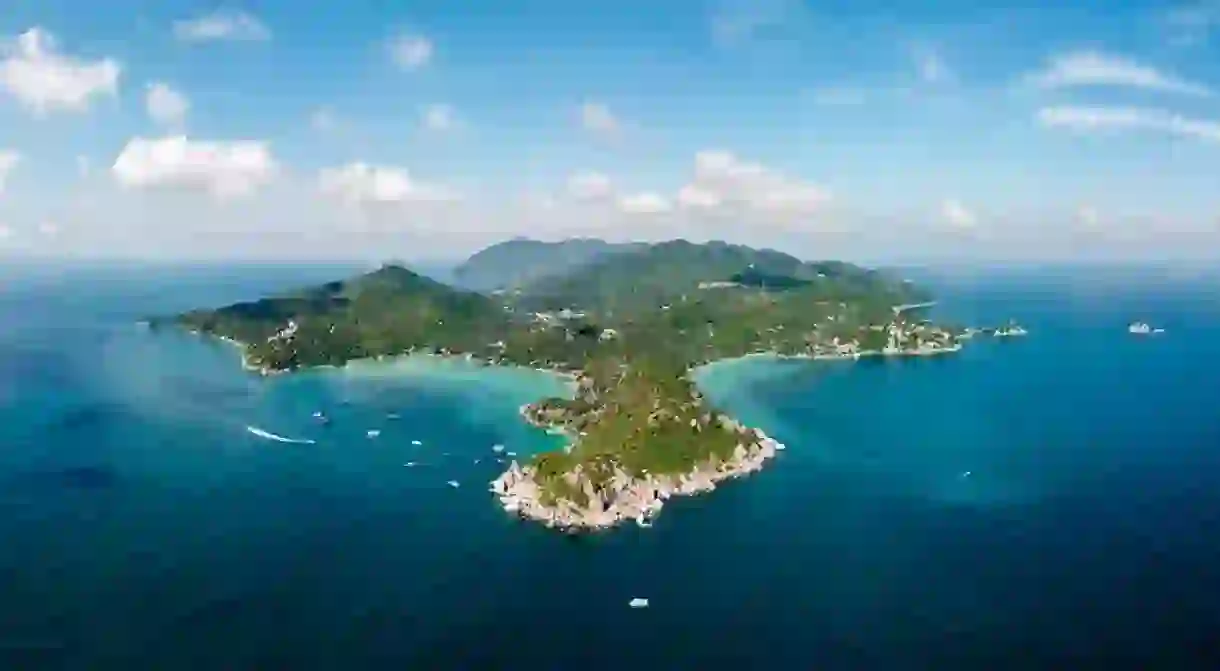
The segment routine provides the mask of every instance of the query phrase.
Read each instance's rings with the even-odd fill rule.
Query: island
[[[998,329],[967,329],[922,318],[934,297],[896,274],[837,261],[806,262],[785,253],[718,242],[698,244],[683,240],[615,245],[587,240],[547,243],[515,239],[474,255],[454,276],[475,278],[467,288],[443,284],[394,263],[358,276],[266,298],[149,320],[156,327],[172,326],[229,340],[241,347],[245,367],[265,375],[321,366],[340,366],[357,359],[418,354],[465,357],[490,365],[530,366],[570,377],[571,397],[542,399],[520,409],[525,421],[568,438],[565,447],[511,463],[489,487],[507,511],[561,530],[575,531],[608,528],[630,520],[646,527],[668,498],[712,490],[721,482],[757,471],[785,447],[755,427],[745,426],[705,399],[692,380],[692,371],[712,361],[754,355],[830,360],[935,355],[956,352],[973,334],[1014,335],[1014,323]]]

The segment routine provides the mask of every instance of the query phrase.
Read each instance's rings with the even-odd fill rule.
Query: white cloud
[[[11,150],[0,150],[0,195],[4,192],[8,177],[21,161],[21,153]]]
[[[356,162],[339,167],[322,170],[319,175],[319,185],[323,194],[334,196],[351,203],[445,202],[459,199],[458,195],[450,189],[437,185],[421,183],[413,179],[406,169],[390,166],[376,166],[361,162]]]
[[[1075,51],[1054,57],[1043,70],[1027,77],[1031,84],[1041,88],[1052,89],[1083,87],[1112,87],[1131,88],[1196,96],[1210,96],[1214,94],[1209,88],[1122,57],[1093,51]]]
[[[693,181],[678,194],[686,206],[709,207],[731,203],[762,210],[808,213],[819,209],[830,200],[829,192],[818,186],[788,176],[760,164],[741,160],[730,152],[721,150],[706,150],[696,153]]]
[[[557,209],[560,205],[559,200],[552,195],[545,193],[526,193],[521,196],[520,202],[525,208],[533,210],[551,211]]]
[[[422,112],[422,124],[425,130],[436,132],[444,132],[456,129],[458,122],[455,112],[451,106],[443,104],[433,104],[425,107]]]
[[[201,190],[222,198],[249,194],[270,182],[278,168],[267,144],[259,141],[214,142],[210,141],[193,141],[184,136],[170,136],[157,139],[135,138],[129,141],[116,159],[111,169],[114,176],[121,185],[131,188],[173,188]]]
[[[60,52],[55,37],[36,26],[19,35],[13,43],[0,46],[4,58],[0,62],[0,87],[38,116],[54,111],[85,111],[96,97],[116,94],[121,67],[115,60],[107,58],[94,61],[73,57]]]
[[[613,193],[613,184],[609,177],[601,173],[595,172],[583,172],[572,175],[568,180],[567,189],[570,196],[578,200],[597,200],[610,197]]]
[[[163,126],[180,127],[184,124],[190,105],[185,95],[162,82],[154,82],[148,86],[146,93],[146,109],[149,116],[155,123]]]
[[[430,39],[421,35],[407,33],[403,33],[392,39],[389,46],[390,56],[394,63],[404,70],[413,71],[426,66],[432,59],[434,52],[434,46]]]
[[[941,208],[941,215],[945,222],[957,228],[973,228],[977,222],[975,214],[971,211],[960,201],[954,198],[950,198],[943,201]]]
[[[187,42],[232,41],[264,41],[271,38],[271,30],[257,18],[245,12],[221,10],[189,20],[175,21],[173,28],[174,34],[179,40]]]
[[[1038,113],[1038,120],[1045,126],[1066,128],[1083,132],[1092,132],[1134,130],[1155,132],[1213,142],[1220,142],[1220,122],[1186,118],[1175,113],[1157,109],[1125,107],[1076,106],[1043,107]]]
[[[606,104],[588,101],[581,105],[580,114],[580,120],[583,128],[593,133],[615,133],[620,127],[620,122]]]
[[[693,185],[687,185],[678,190],[677,200],[680,207],[687,209],[709,209],[718,207],[722,202],[721,197],[715,192]]]
[[[672,208],[669,200],[659,194],[652,192],[641,192],[641,193],[626,195],[621,197],[618,202],[619,209],[628,214],[659,214],[669,212]]]

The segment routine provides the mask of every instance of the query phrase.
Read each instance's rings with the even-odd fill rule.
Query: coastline
[[[513,369],[542,373],[562,380],[565,387],[573,396],[577,390],[581,372],[541,366],[527,366],[493,361],[469,355],[448,354],[421,351],[389,356],[369,357],[349,360],[341,366],[312,366],[304,370],[331,370],[338,371],[351,370],[362,366],[379,364],[392,365],[405,362],[418,363],[432,363],[446,365],[455,363],[470,364],[469,370],[484,368]],[[209,338],[221,341],[238,349],[243,370],[257,374],[262,377],[271,377],[299,371],[288,369],[275,369],[255,364],[250,361],[246,344],[226,336],[202,332],[197,330],[185,329],[188,333],[205,338]]]
[[[568,499],[546,502],[543,490],[537,481],[534,467],[512,461],[506,471],[489,483],[489,491],[495,495],[506,512],[554,528],[570,532],[606,530],[631,521],[646,528],[662,509],[666,500],[678,496],[692,496],[712,491],[722,482],[747,476],[759,471],[786,447],[759,428],[746,426],[728,415],[719,414],[716,429],[737,433],[739,441],[730,458],[722,461],[713,459],[695,465],[690,472],[664,475],[647,474],[643,477],[633,476],[617,467],[607,482],[598,487],[585,477],[580,466],[563,476],[568,487],[581,492],[587,503],[582,506]],[[870,351],[847,354],[806,354],[788,355],[775,352],[760,352],[713,361],[688,369],[687,374],[693,383],[699,369],[713,365],[762,359],[775,361],[784,360],[826,361],[851,360],[872,357],[925,356],[959,352],[961,344],[948,347],[921,348],[912,350]],[[560,426],[535,418],[532,413],[535,404],[529,402],[518,409],[523,421],[538,428],[553,430]],[[559,429],[571,442],[565,449],[570,451],[579,439],[565,429]]]
[[[693,466],[690,471],[682,473],[630,475],[619,466],[596,487],[579,465],[562,476],[569,490],[579,492],[585,503],[581,505],[568,498],[548,498],[537,478],[535,465],[512,460],[506,470],[489,483],[489,488],[507,513],[571,533],[604,530],[632,521],[643,527],[649,526],[669,498],[712,492],[720,483],[754,474],[786,447],[757,427],[749,427],[712,407],[700,397],[695,399],[711,419],[707,428],[733,433],[738,441],[729,458],[713,458]],[[584,372],[565,368],[519,365],[464,355],[427,351],[352,360],[341,366],[313,367],[347,371],[364,365],[401,362],[449,364],[456,363],[471,364],[464,373],[480,368],[506,368],[540,372],[561,379],[570,399],[579,395]],[[702,363],[687,370],[687,375],[698,392],[694,372],[707,366],[750,359],[832,361],[915,356],[920,357],[959,352],[963,345],[959,342],[949,346],[847,352],[786,354],[778,352],[756,352]],[[570,452],[582,438],[560,422],[549,422],[531,415],[543,398],[519,406],[518,414],[527,424],[565,438],[567,443],[562,449]],[[216,338],[240,349],[243,369],[267,377],[294,371],[273,369],[251,363],[245,344],[231,338],[191,330],[196,334]]]

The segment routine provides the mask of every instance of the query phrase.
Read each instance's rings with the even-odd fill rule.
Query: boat
[[[452,487],[456,488],[460,487],[460,483],[454,480],[450,480],[447,484]]]
[[[371,429],[366,432],[366,436],[371,439],[376,438],[381,434],[380,430],[375,429]]]
[[[629,607],[638,609],[639,608],[647,608],[649,605],[649,599],[636,597],[632,598],[629,602]]]
[[[1145,335],[1151,333],[1152,329],[1149,324],[1137,321],[1128,326],[1128,332],[1132,334],[1141,335]]]

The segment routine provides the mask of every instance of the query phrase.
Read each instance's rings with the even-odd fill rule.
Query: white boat
[[[1133,334],[1144,335],[1151,333],[1152,329],[1147,323],[1141,322],[1135,322],[1130,324],[1128,328],[1129,333]]]
[[[381,434],[380,430],[375,429],[371,429],[366,432],[366,436],[371,439],[376,438]]]
[[[452,480],[449,480],[447,484],[452,487],[456,488],[460,487],[460,483],[456,481]]]
[[[629,607],[634,608],[645,608],[649,606],[649,599],[636,597],[630,600]]]
[[[412,440],[411,443],[414,446],[420,446],[422,445],[422,441],[418,440]]]

